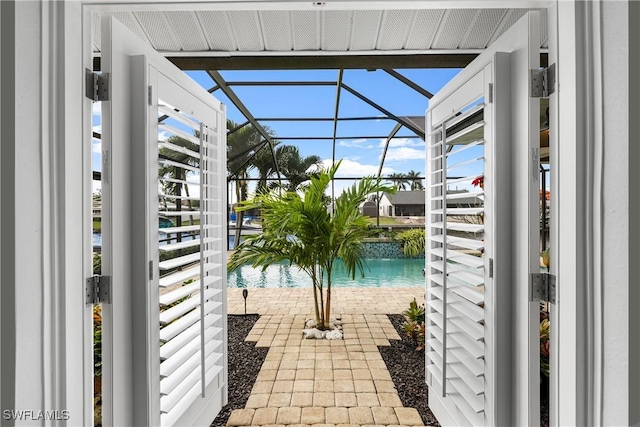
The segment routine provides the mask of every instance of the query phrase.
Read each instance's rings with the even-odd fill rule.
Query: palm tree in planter
[[[286,261],[307,273],[311,277],[315,307],[316,327],[320,329],[330,328],[331,288],[335,262],[340,257],[348,274],[353,280],[357,270],[364,277],[364,269],[361,248],[362,240],[371,234],[367,219],[360,214],[359,207],[370,194],[381,192],[394,193],[395,188],[382,184],[382,180],[367,177],[343,192],[335,201],[333,214],[329,213],[325,193],[341,162],[310,176],[310,182],[297,192],[274,189],[257,195],[251,200],[241,203],[239,209],[245,210],[257,208],[261,211],[263,234],[248,237],[237,248],[229,260],[228,269],[234,270],[246,263],[264,269],[271,264]]]

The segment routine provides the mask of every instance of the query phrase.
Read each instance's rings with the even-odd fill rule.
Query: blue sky
[[[336,97],[336,86],[233,86],[231,87],[256,118],[277,117],[333,117]],[[341,139],[340,137],[368,136],[381,137],[388,135],[395,125],[394,120],[339,122],[337,132],[336,159],[344,159],[338,175],[347,177],[377,174],[384,145],[384,138]],[[344,70],[343,79],[344,83],[394,114],[412,116],[423,116],[428,106],[428,99],[384,71]],[[397,135],[404,138],[391,140],[382,175],[397,172],[419,171],[423,176],[425,172],[425,146],[422,140],[403,127]],[[220,71],[227,82],[249,81],[337,81],[338,70],[296,70],[292,71]],[[278,137],[303,136],[316,136],[329,137],[333,136],[333,122],[275,122],[264,122]],[[396,71],[430,92],[434,94],[458,73],[459,69],[397,69]],[[346,91],[341,90],[340,117],[373,116],[383,116],[381,112]],[[329,165],[332,155],[332,140],[283,140],[283,144],[298,146],[303,156],[317,154]],[[246,120],[219,89],[213,95],[226,105],[228,118],[240,124]],[[204,71],[194,71],[186,73],[207,90],[216,85]],[[94,140],[94,170],[100,170],[99,151],[99,141]],[[94,128],[99,131],[99,115],[94,115]],[[99,112],[99,104],[95,104],[94,112]]]

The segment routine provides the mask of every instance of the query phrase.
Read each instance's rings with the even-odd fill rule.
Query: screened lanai
[[[399,191],[417,191],[412,195],[403,195],[403,199],[415,199],[415,205],[423,204],[424,165],[425,113],[430,97],[529,9],[373,10],[326,10],[324,2],[317,2],[314,10],[272,10],[108,11],[94,13],[94,69],[100,70],[100,16],[112,14],[226,105],[228,121],[228,192],[230,227],[240,229],[244,220],[236,221],[233,205],[262,186],[299,184],[308,171],[342,160],[341,169],[331,187],[330,197],[336,197],[344,187],[366,175],[390,179]],[[375,226],[380,226],[380,217],[396,211],[381,206],[377,197]],[[543,23],[540,44],[544,47],[547,39],[546,28]],[[402,221],[391,221],[394,225],[403,226]]]

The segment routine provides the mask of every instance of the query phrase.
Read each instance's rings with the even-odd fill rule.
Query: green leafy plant
[[[425,310],[424,306],[418,304],[415,298],[411,302],[409,308],[402,313],[409,321],[420,323],[425,323]]]
[[[101,273],[101,254],[99,253],[93,253],[93,274],[96,275],[100,275]]]
[[[372,235],[366,217],[359,213],[359,207],[370,194],[378,192],[394,192],[393,188],[382,184],[381,180],[368,177],[348,188],[334,201],[333,212],[328,209],[326,191],[341,163],[337,162],[331,167],[312,175],[308,184],[301,187],[297,192],[274,189],[257,194],[252,200],[240,203],[239,210],[260,209],[264,233],[247,237],[236,249],[229,259],[228,268],[232,271],[247,263],[264,269],[269,265],[283,261],[296,266],[311,277],[316,321],[318,328],[328,328],[330,319],[331,289],[335,261],[340,257],[348,275],[354,280],[357,271],[364,277],[364,269],[361,248],[363,239]]]
[[[424,228],[417,228],[404,231],[400,233],[396,237],[396,239],[401,242],[402,246],[403,252],[406,256],[417,256],[425,253],[425,232]]]
[[[102,340],[101,342],[102,334],[102,326],[101,305],[94,305],[93,310],[93,347],[94,369],[94,376],[101,377],[102,371]]]
[[[407,336],[417,342],[418,346],[415,350],[424,350],[426,330],[425,321],[425,310],[424,306],[418,304],[415,298],[410,304],[409,308],[402,313],[406,320],[402,327]]]
[[[548,378],[550,373],[549,360],[549,342],[550,326],[549,319],[545,317],[541,320],[540,325],[540,366],[541,374]]]

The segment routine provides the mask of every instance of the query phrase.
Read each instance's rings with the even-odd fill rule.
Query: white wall
[[[603,357],[604,369],[603,382],[603,421],[609,425],[630,425],[629,364],[638,362],[629,360],[630,326],[637,329],[640,325],[629,325],[629,314],[632,307],[629,303],[628,295],[629,287],[629,178],[628,159],[630,139],[629,134],[629,72],[628,53],[629,39],[628,2],[604,2],[602,9],[603,41],[603,58],[604,126],[603,130],[604,138],[603,219],[604,224],[602,253],[603,257],[604,310]]]
[[[16,313],[16,409],[44,409],[43,392],[43,299],[42,204],[41,131],[41,80],[42,64],[40,54],[41,39],[40,2],[16,2],[16,56],[20,59],[16,61],[15,126],[16,131],[15,148],[16,191],[14,206],[16,210],[15,223]]]
[[[83,244],[89,245],[88,222],[84,222],[83,179],[82,119],[83,115],[81,41],[81,10],[79,2],[15,1],[15,33],[3,30],[3,42],[15,46],[15,58],[3,50],[2,67],[15,67],[15,78],[11,81],[15,96],[8,92],[3,74],[2,157],[2,259],[3,263],[2,278],[2,386],[9,384],[10,389],[4,389],[0,410],[69,411],[69,425],[85,426],[91,418],[92,406],[83,406],[83,395],[89,403],[93,398],[86,388],[93,380],[83,369],[83,358],[90,363],[91,351],[90,329],[84,319],[90,319],[90,309],[84,305],[84,267],[89,262],[83,258]],[[16,422],[20,425],[45,425],[45,420]],[[7,102],[15,115],[4,114]],[[75,44],[76,48],[65,51],[66,43]],[[11,307],[15,313],[14,319],[7,308]],[[10,385],[10,378],[15,378],[15,386]],[[2,2],[3,13],[8,2]],[[15,344],[9,335],[16,335]]]

